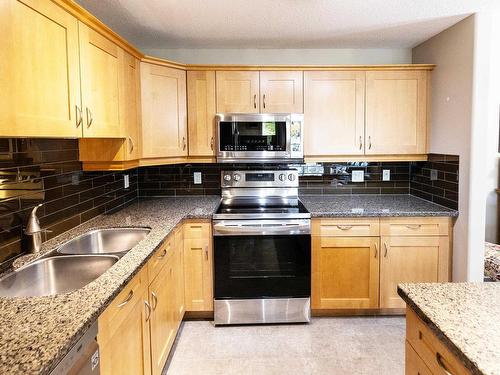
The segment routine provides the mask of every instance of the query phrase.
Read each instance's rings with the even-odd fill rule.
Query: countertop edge
[[[468,358],[443,332],[423,311],[406,293],[399,285],[397,289],[398,294],[404,301],[417,315],[432,331],[445,346],[459,359],[460,359],[466,368],[471,371],[472,374],[477,375],[485,375],[477,366],[477,365]]]

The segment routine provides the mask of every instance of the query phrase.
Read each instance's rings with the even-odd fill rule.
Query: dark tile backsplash
[[[138,183],[138,175],[137,170],[122,172],[83,172],[81,164],[78,160],[78,141],[73,139],[14,139],[2,138],[0,142],[0,263],[22,253],[25,247],[23,231],[28,215],[37,204],[44,203],[38,212],[42,228],[53,231],[44,235],[46,240],[78,225],[100,214],[118,209],[137,199]],[[130,186],[127,190],[123,188],[123,174],[130,175]]]
[[[410,190],[411,194],[444,206],[454,209],[458,209],[459,169],[459,156],[452,155],[430,154],[427,162],[416,162],[412,164]],[[434,177],[432,175],[434,170]]]

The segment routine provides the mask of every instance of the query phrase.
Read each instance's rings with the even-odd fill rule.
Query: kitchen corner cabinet
[[[142,62],[141,66],[142,120],[142,158],[163,158],[187,156],[188,151],[187,146],[186,78],[186,71]]]
[[[122,62],[124,57],[119,47],[108,39],[79,21],[80,58],[82,105],[84,122],[83,127],[83,137],[93,137],[116,138],[122,137],[122,132],[120,112],[120,91]]]
[[[427,112],[428,71],[367,71],[366,76],[366,148],[366,154],[374,155],[389,154],[426,154]]]
[[[3,42],[0,63],[0,132],[1,136],[22,137],[81,137],[80,90],[80,77],[78,43],[78,20],[51,1],[22,0],[2,0],[0,7],[0,32]]]
[[[187,71],[187,101],[189,141],[189,156],[196,157],[215,157],[215,130],[216,96],[215,71]]]
[[[184,255],[185,297],[186,311],[207,312],[213,311],[213,277],[212,273],[213,267],[213,257],[211,231],[211,224],[208,222],[191,222],[184,225]]]
[[[304,121],[306,125],[304,129],[304,146],[305,154],[310,157],[326,157],[336,155],[363,155],[365,151],[365,135],[364,131],[365,123],[364,117],[365,105],[365,71],[307,71],[304,74]]]

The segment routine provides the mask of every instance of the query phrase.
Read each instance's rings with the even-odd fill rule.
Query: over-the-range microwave
[[[249,163],[260,163],[267,162],[282,163],[302,162],[304,157],[303,146],[303,114],[216,114],[217,148],[217,161],[224,163],[234,163],[238,162]]]

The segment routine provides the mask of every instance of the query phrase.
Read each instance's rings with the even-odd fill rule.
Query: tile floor
[[[404,375],[404,351],[405,321],[403,317],[340,317],[338,318],[314,318],[310,325],[285,325],[217,327],[206,321],[195,321],[185,322],[178,338],[175,350],[165,374],[169,375],[226,374],[283,374],[376,375]]]

